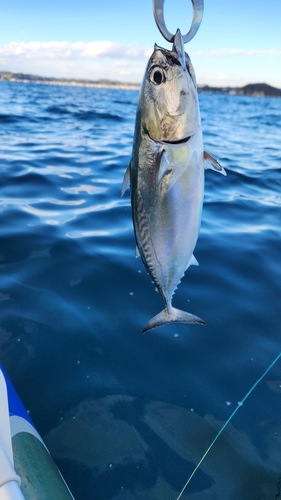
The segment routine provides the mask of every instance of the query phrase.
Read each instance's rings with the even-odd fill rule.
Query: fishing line
[[[209,452],[221,434],[232,419],[238,410],[243,404],[256,387],[263,379],[266,375],[277,362],[281,356],[281,351],[279,354],[265,371],[260,377],[254,384],[244,397],[241,402],[238,403],[238,405],[225,423],[215,437],[206,451],[193,471],[184,486],[176,500],[180,499],[189,483]]]

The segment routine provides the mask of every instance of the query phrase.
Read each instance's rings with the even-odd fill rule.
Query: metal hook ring
[[[187,34],[183,36],[184,43],[190,42],[197,32],[200,26],[202,20],[203,14],[204,4],[204,0],[191,0],[193,5],[193,17],[191,27]],[[155,20],[159,30],[165,39],[170,42],[174,42],[173,41],[175,34],[170,33],[166,26],[164,19],[163,7],[165,0],[153,0],[153,12]]]

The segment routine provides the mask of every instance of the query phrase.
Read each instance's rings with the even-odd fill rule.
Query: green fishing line
[[[225,423],[215,437],[206,451],[193,471],[184,486],[176,500],[179,500],[196,472],[213,446],[221,434],[232,419],[238,410],[243,404],[256,387],[262,380],[275,364],[281,356],[281,351],[279,354],[265,371],[260,377],[254,384],[244,397],[241,402],[238,403],[238,405]]]

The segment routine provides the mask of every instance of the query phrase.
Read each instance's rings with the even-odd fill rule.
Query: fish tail
[[[171,306],[168,306],[149,321],[144,327],[142,332],[144,333],[154,328],[161,326],[165,324],[174,322],[183,323],[192,323],[205,324],[205,322],[200,318],[190,313],[175,308]]]

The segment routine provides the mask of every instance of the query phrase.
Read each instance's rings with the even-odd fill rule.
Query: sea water
[[[281,99],[220,95],[199,95],[205,148],[217,157],[227,172],[227,177],[207,170],[201,230],[194,254],[201,266],[189,268],[174,297],[174,305],[204,318],[206,326],[173,324],[142,334],[143,325],[163,308],[163,304],[135,251],[129,192],[120,198],[122,181],[131,153],[138,91],[0,82],[0,359],[77,500],[174,500],[219,430],[252,386],[281,350]],[[216,442],[183,494],[182,499],[256,500],[277,498],[280,494],[281,460],[281,363],[280,359],[255,389]]]

